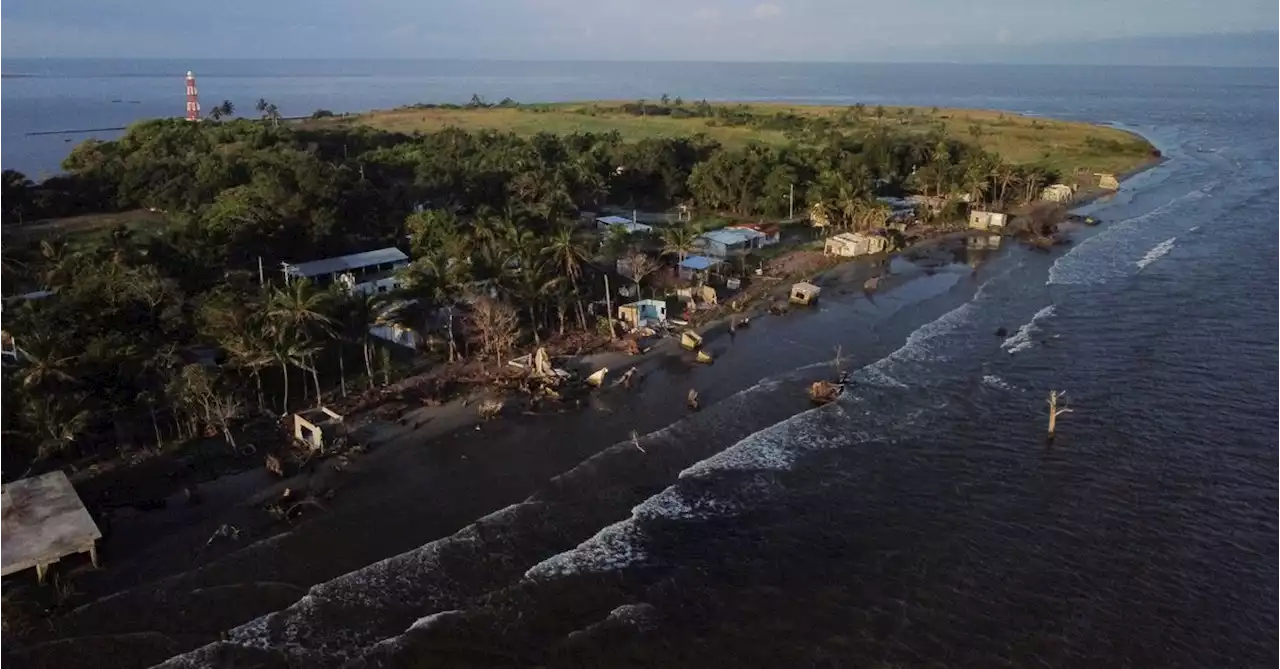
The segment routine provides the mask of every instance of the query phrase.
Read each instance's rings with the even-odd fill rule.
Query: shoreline
[[[201,590],[247,579],[242,574],[266,573],[253,581],[281,584],[274,595],[253,603],[231,606],[225,601],[198,601],[189,608],[218,613],[196,626],[206,636],[295,602],[311,586],[353,569],[420,546],[422,536],[445,537],[505,504],[519,503],[557,477],[624,441],[629,433],[646,435],[673,426],[689,416],[680,386],[623,392],[613,387],[591,392],[585,408],[545,415],[509,416],[495,422],[482,422],[471,403],[477,395],[411,411],[407,424],[386,424],[368,452],[327,459],[314,468],[287,479],[264,481],[260,467],[221,477],[201,487],[204,505],[162,511],[170,520],[135,528],[147,541],[113,561],[108,547],[106,571],[85,575],[84,584],[96,597],[57,623],[67,626],[39,639],[64,648],[66,640],[101,634],[108,637],[121,625],[117,605],[139,610],[164,601],[151,616],[178,615],[165,600],[182,588]],[[896,254],[839,261],[821,269],[813,280],[837,301],[860,289],[863,281],[891,259],[939,248],[944,251],[974,233],[962,229],[923,239]],[[590,367],[610,366],[611,378],[625,367],[637,367],[642,387],[651,375],[678,380],[692,368],[674,337],[637,356],[611,350],[578,357],[577,363]],[[788,276],[741,312],[725,310],[696,325],[710,349],[723,350],[727,320],[738,314],[762,316],[770,298],[801,278]],[[396,534],[396,520],[379,516],[402,504],[420,500],[426,485],[439,506],[415,531],[373,541],[374,536]],[[322,509],[317,515],[305,507],[299,522],[274,521],[260,506],[283,497],[286,490],[296,496],[314,494]],[[585,435],[611,434],[617,439],[574,443],[551,454],[542,449],[547,441],[518,438],[522,434],[562,430]],[[278,564],[237,563],[236,552],[256,546],[271,546]],[[706,411],[740,391],[718,386],[702,391]],[[876,295],[889,295],[914,277],[891,274]],[[626,406],[637,401],[666,405],[647,415],[626,415]],[[1070,203],[1069,208],[1083,207],[1111,193],[1099,190]],[[790,398],[778,405],[793,408],[792,415],[810,406],[806,400]],[[1122,181],[1164,162],[1163,156],[1124,174]],[[714,370],[712,375],[731,376],[742,361],[716,361],[732,371]],[[362,535],[371,541],[362,545],[334,547]],[[224,527],[234,527],[237,538],[217,537]],[[177,507],[180,494],[168,495],[170,507]],[[323,550],[319,563],[305,554]],[[522,471],[511,471],[512,462],[525,463]],[[924,263],[917,267],[922,275],[933,270]],[[59,666],[76,666],[65,656]],[[370,415],[386,401],[367,408]]]

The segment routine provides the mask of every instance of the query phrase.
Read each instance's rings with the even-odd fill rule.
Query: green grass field
[[[5,242],[24,243],[28,241],[58,236],[63,236],[78,243],[90,242],[105,236],[115,227],[121,225],[136,233],[145,232],[163,228],[168,222],[166,216],[161,213],[140,209],[124,212],[88,214],[64,218],[35,221],[23,224],[3,226],[2,234]]]
[[[949,136],[976,143],[1015,164],[1038,163],[1065,175],[1103,172],[1122,173],[1149,162],[1153,148],[1145,139],[1122,130],[1092,124],[1030,117],[1012,113],[982,110],[885,107],[883,117],[876,118],[868,106],[855,127],[885,126],[899,131],[924,133],[941,123]],[[335,124],[356,124],[401,133],[428,132],[451,128],[467,130],[489,129],[527,135],[546,131],[554,134],[619,132],[625,140],[683,136],[701,132],[727,146],[738,147],[754,142],[783,146],[791,141],[782,131],[720,125],[712,118],[674,118],[667,116],[637,116],[615,110],[621,102],[582,102],[532,106],[465,109],[405,108],[306,122],[311,128]],[[850,107],[796,105],[781,103],[745,103],[750,113],[766,116],[779,113],[836,118]]]

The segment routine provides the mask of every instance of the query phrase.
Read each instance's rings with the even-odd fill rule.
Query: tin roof
[[[287,270],[290,275],[301,277],[315,277],[396,262],[407,261],[409,257],[397,247],[387,248],[346,255],[344,256],[288,265]]]
[[[705,270],[723,261],[703,256],[690,256],[680,263],[681,267],[694,270]]]

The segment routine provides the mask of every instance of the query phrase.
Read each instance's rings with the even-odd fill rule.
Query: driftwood
[[[283,477],[284,476],[282,460],[274,455],[268,454],[265,459],[265,467],[267,471],[279,477]]]

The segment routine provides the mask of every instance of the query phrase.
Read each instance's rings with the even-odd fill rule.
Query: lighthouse
[[[195,79],[193,72],[189,71],[186,74],[186,120],[191,121],[200,121],[200,109]]]

